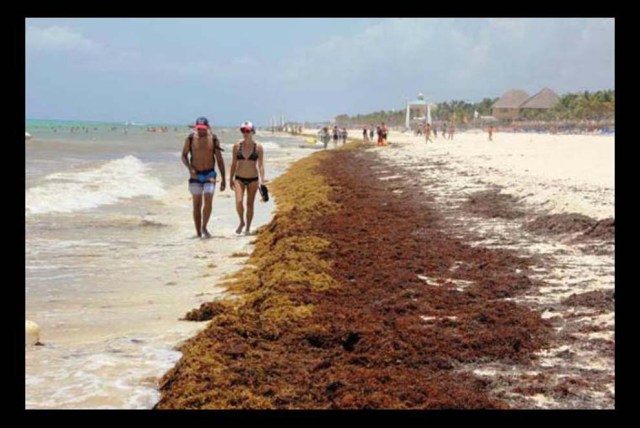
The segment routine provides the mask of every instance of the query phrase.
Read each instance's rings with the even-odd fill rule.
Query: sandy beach
[[[539,287],[516,298],[552,321],[557,335],[550,347],[539,352],[539,359],[517,376],[509,365],[474,368],[474,373],[480,373],[501,385],[516,385],[537,377],[530,390],[551,391],[549,384],[564,387],[563,380],[573,375],[586,384],[574,388],[563,397],[535,394],[529,397],[504,387],[504,391],[524,406],[538,408],[612,408],[614,400],[614,317],[613,304],[615,272],[613,221],[615,213],[614,162],[614,136],[522,134],[497,134],[490,142],[486,133],[464,133],[455,135],[454,140],[434,139],[434,143],[425,143],[424,138],[392,133],[389,138],[394,149],[372,149],[383,159],[408,171],[419,170],[418,180],[443,208],[452,224],[476,246],[514,250],[523,255],[537,257],[538,261],[531,279],[540,282]],[[593,241],[581,239],[586,227],[572,227],[582,220],[584,215],[597,222],[610,224],[608,233]],[[541,223],[540,229],[525,226]],[[478,209],[484,199],[489,205]]]
[[[616,258],[616,17],[304,17],[209,17],[196,15],[179,18],[28,17],[24,20],[25,280],[25,410],[601,410],[624,408],[616,394],[616,343]]]
[[[424,143],[424,138],[393,132],[389,136],[389,142],[400,144],[411,153],[405,153],[404,159],[414,158],[419,159],[430,158],[449,162],[456,173],[450,175],[455,179],[465,172],[470,176],[477,175],[486,183],[505,187],[505,191],[523,202],[553,213],[576,212],[598,219],[614,216],[614,178],[615,174],[614,151],[614,136],[584,135],[565,135],[502,133],[494,134],[493,141],[489,141],[486,133],[471,132],[456,134],[453,140],[432,137],[433,143]],[[399,160],[403,158],[393,156]]]
[[[457,134],[454,139],[425,144],[423,138],[391,133],[387,148],[366,144],[311,156],[316,164],[287,172],[274,190],[283,200],[273,221],[259,234],[256,250],[249,260],[250,267],[230,285],[241,297],[235,304],[219,308],[206,330],[181,349],[185,355],[164,380],[160,408],[613,408],[615,400],[614,379],[614,236],[613,137],[511,134],[497,134],[491,143],[483,133]],[[189,376],[203,354],[218,361],[216,375],[200,382]],[[290,248],[276,258],[272,252],[276,242],[290,242]],[[308,202],[295,204],[290,198],[297,192]],[[313,177],[320,177],[319,183],[305,185]]]

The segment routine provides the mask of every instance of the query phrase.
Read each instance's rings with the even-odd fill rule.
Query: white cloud
[[[523,39],[528,32],[535,26],[536,20],[535,18],[493,18],[488,20],[490,29],[494,30],[499,36],[509,38]]]
[[[248,79],[257,79],[262,71],[263,65],[258,61],[252,58],[246,57],[236,57],[228,60],[190,59],[180,61],[161,59],[163,58],[148,58],[142,68],[142,64],[137,64],[140,71],[144,68],[155,70],[164,74],[184,79],[195,79],[207,81],[211,84],[216,82],[220,83],[225,82],[238,81],[243,78]]]
[[[321,43],[301,49],[274,65],[274,83],[302,96],[334,100],[335,109],[341,111],[366,111],[368,105],[391,105],[420,91],[432,100],[475,99],[499,95],[507,89],[516,87],[536,92],[546,85],[562,93],[578,87],[593,88],[611,87],[613,71],[613,20],[591,19],[383,19],[361,31],[347,36],[327,36]]]
[[[379,90],[383,87],[395,87],[401,93],[400,97],[412,95],[418,89],[428,90],[438,86],[451,86],[454,82],[458,85],[471,80],[485,69],[489,47],[487,39],[464,31],[466,25],[477,25],[477,22],[451,19],[384,19],[359,33],[348,37],[332,37],[281,62],[279,77],[285,85],[304,87],[311,81],[341,90],[367,86],[372,90]]]
[[[606,88],[613,86],[614,54],[614,19],[523,19],[391,19],[367,20],[367,28],[357,27],[337,33],[328,20],[319,41],[314,34],[315,43],[292,43],[284,53],[270,51],[268,35],[256,43],[266,45],[256,56],[243,51],[222,49],[214,55],[196,55],[154,38],[152,43],[143,32],[133,32],[131,43],[122,35],[112,38],[110,33],[91,26],[81,30],[73,25],[27,22],[26,37],[28,82],[57,76],[61,80],[93,75],[124,88],[134,85],[134,91],[162,87],[164,93],[205,89],[211,93],[235,97],[228,104],[243,114],[248,107],[262,105],[271,112],[296,112],[300,118],[327,117],[341,113],[362,113],[375,110],[402,107],[405,100],[422,91],[431,102],[458,99],[480,100],[484,97],[498,96],[513,86],[534,93],[547,86],[561,93],[578,90]]]
[[[418,64],[422,63],[422,59],[429,49],[428,44],[435,41],[435,28],[425,23],[426,20],[384,19],[384,20],[351,37],[337,36],[330,37],[320,44],[303,50],[281,62],[280,67],[280,76],[284,83],[306,85],[312,76],[322,83],[331,82],[338,85],[351,83],[371,73],[380,74],[382,69],[401,67],[407,69],[412,69]]]
[[[465,60],[467,65],[463,67],[459,67],[455,73],[456,78],[468,81],[475,79],[484,72],[489,61],[489,44],[474,44],[467,47],[467,54]]]
[[[27,49],[68,52],[70,51],[88,53],[99,53],[102,49],[102,45],[86,37],[82,34],[68,27],[53,26],[44,28],[33,26],[28,26],[25,35]]]

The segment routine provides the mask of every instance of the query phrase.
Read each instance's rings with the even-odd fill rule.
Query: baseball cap
[[[242,123],[240,127],[240,130],[247,129],[254,131],[255,131],[253,124],[249,121],[246,121]]]
[[[195,128],[198,129],[209,129],[209,122],[207,118],[205,117],[198,117],[196,120],[195,124]]]

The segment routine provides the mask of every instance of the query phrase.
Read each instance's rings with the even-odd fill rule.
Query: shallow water
[[[181,356],[174,349],[179,342],[191,336],[206,324],[178,320],[188,311],[223,294],[224,290],[216,284],[225,274],[238,270],[246,258],[230,257],[234,252],[250,253],[253,236],[237,236],[233,233],[238,223],[232,191],[216,189],[209,229],[214,238],[206,240],[195,238],[186,168],[180,163],[180,153],[185,133],[165,133],[102,138],[44,139],[37,136],[26,142],[25,275],[26,318],[40,325],[42,347],[25,347],[25,408],[151,408],[158,398],[157,381]],[[301,140],[258,135],[257,140],[264,143],[267,179],[274,179],[294,160],[312,152],[297,147]],[[256,202],[253,231],[270,220],[275,202]],[[232,131],[220,134],[228,176],[230,147],[237,136]]]

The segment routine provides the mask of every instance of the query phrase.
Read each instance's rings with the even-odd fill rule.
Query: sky
[[[26,18],[25,23],[25,114],[27,119],[46,119],[185,124],[204,114],[216,126],[235,126],[246,120],[265,127],[275,115],[291,121],[328,121],[338,115],[401,109],[421,91],[429,102],[460,100],[474,102],[500,96],[509,89],[522,89],[532,95],[547,86],[561,95],[568,92],[614,89],[614,18],[359,18],[245,18],[146,18]]]

